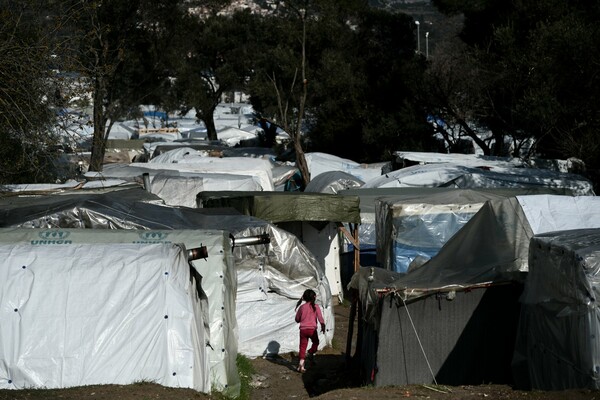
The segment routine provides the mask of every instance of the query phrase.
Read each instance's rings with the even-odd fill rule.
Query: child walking
[[[299,365],[296,370],[299,372],[305,372],[305,357],[309,339],[311,340],[312,345],[308,351],[309,357],[312,357],[317,351],[319,343],[317,328],[317,321],[321,326],[321,332],[325,334],[325,323],[319,306],[315,304],[316,294],[313,290],[307,289],[303,294],[302,298],[298,302],[296,306],[296,312],[295,321],[300,324]],[[304,300],[305,303],[301,305]]]

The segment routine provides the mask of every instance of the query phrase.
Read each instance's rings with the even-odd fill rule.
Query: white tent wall
[[[141,381],[152,381],[165,386],[191,388],[203,392],[210,392],[203,322],[195,282],[192,278],[185,248],[172,244],[86,244],[34,245],[30,243],[2,243],[0,247],[0,311],[2,323],[0,327],[0,389],[55,388],[103,384],[131,384]]]
[[[299,325],[294,319],[297,300],[284,298],[268,293],[264,300],[253,302],[237,302],[238,324],[245,326],[240,332],[240,353],[253,357],[257,357],[298,352],[299,340]],[[318,303],[322,310],[327,329],[331,332],[334,325],[333,307],[321,304],[319,300]],[[323,334],[319,331],[318,335],[320,340],[318,349],[322,350],[325,346],[331,344],[330,333]]]
[[[343,301],[344,292],[341,281],[341,267],[340,263],[341,245],[341,240],[339,230],[337,224],[333,222],[324,222],[312,224],[305,221],[293,221],[291,222],[281,222],[277,224],[281,228],[295,235],[310,251],[325,270],[325,274],[330,286],[331,296],[338,296],[338,301]]]
[[[522,307],[517,338],[517,344],[513,359],[514,368],[524,377],[518,384],[525,389],[548,390],[585,389],[598,390],[600,386],[598,378],[600,361],[600,315],[596,293],[600,285],[600,229],[584,229],[552,232],[532,237],[529,254],[529,271],[521,301]]]
[[[249,190],[263,190],[258,182],[249,176],[226,174],[212,174],[171,176],[167,174],[157,174],[152,178],[150,188],[151,193],[155,194],[165,201],[167,205],[192,207],[196,207],[196,197],[197,193],[207,190],[238,190],[242,191]]]
[[[242,248],[234,248],[234,252],[238,283],[236,306],[236,316],[239,327],[239,353],[249,357],[259,357],[298,351],[298,333],[299,326],[295,321],[295,306],[306,289],[313,289],[317,294],[317,303],[321,306],[327,329],[324,335],[319,332],[320,341],[319,350],[332,343],[335,330],[335,323],[332,296],[329,283],[324,269],[314,256],[295,235],[271,225],[271,243],[266,246],[254,246],[244,247],[244,256],[240,257]]]
[[[206,331],[203,335],[202,351],[206,353],[208,369],[205,373],[211,384],[205,389],[209,392],[211,388],[232,395],[238,395],[240,388],[240,382],[236,362],[238,350],[237,325],[235,314],[235,297],[237,281],[230,241],[227,234],[223,231],[205,230],[145,230],[139,231],[100,229],[35,229],[8,228],[0,230],[0,242],[11,243],[25,242],[33,246],[53,246],[92,243],[133,243],[143,246],[153,246],[157,244],[183,243],[188,249],[206,245],[208,258],[192,261],[193,268],[202,276],[198,286],[205,295],[200,304]]]
[[[182,173],[188,172],[229,174],[250,176],[257,180],[263,190],[270,191],[274,190],[271,161],[260,159],[241,157],[229,157],[225,158],[205,157],[194,157],[183,159],[176,163],[132,163],[131,166],[152,169],[176,170]]]

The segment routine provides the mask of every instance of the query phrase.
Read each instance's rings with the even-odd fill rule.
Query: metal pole
[[[419,53],[421,52],[420,47],[420,23],[417,19],[415,22],[415,23],[417,27],[417,52]]]
[[[241,246],[245,246],[262,244],[266,244],[270,243],[270,238],[269,234],[265,233],[266,234],[255,235],[257,236],[244,237],[236,238],[231,235],[230,238],[232,247]]]

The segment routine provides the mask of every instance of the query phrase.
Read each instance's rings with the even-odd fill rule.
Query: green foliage
[[[475,8],[472,2],[455,0],[438,0],[434,2],[448,10],[465,13],[465,24],[461,36],[468,49],[464,54],[480,73],[477,77],[480,95],[477,102],[469,103],[469,114],[480,124],[492,130],[498,138],[509,135],[518,140],[533,139],[537,144],[534,150],[543,157],[561,158],[576,157],[584,160],[589,167],[598,169],[600,165],[600,136],[593,132],[600,121],[600,113],[596,106],[600,93],[600,78],[597,72],[600,32],[597,23],[600,13],[600,6],[594,2],[549,0],[504,2],[491,0],[479,2]]]
[[[60,55],[64,60],[67,70],[79,74],[89,86],[83,89],[92,93],[94,132],[90,165],[91,170],[101,170],[107,140],[112,124],[141,104],[160,104],[160,98],[164,83],[169,77],[166,61],[167,50],[173,38],[173,30],[187,9],[182,5],[184,0],[167,0],[159,2],[148,0],[97,0],[86,2],[74,0],[67,0],[54,3],[53,14],[61,25],[65,43],[64,50]]]
[[[251,378],[255,371],[250,360],[246,357],[241,354],[237,354],[236,363],[241,384],[240,393],[235,399],[238,400],[247,400],[251,399],[252,391],[250,384],[252,378]],[[217,400],[231,400],[231,398],[220,392],[213,390],[210,398]]]
[[[49,67],[51,63],[51,41],[41,24],[41,11],[36,2],[2,1],[0,7],[0,184],[14,183],[46,182],[55,180],[54,163],[58,156],[56,147],[57,139],[51,132],[54,115],[55,88],[51,84],[52,72]]]
[[[430,147],[431,130],[426,124],[424,111],[410,101],[415,95],[416,86],[412,82],[420,80],[425,67],[414,51],[415,43],[411,18],[403,14],[392,14],[374,10],[364,1],[342,2],[322,0],[303,2],[307,10],[306,25],[306,72],[308,92],[303,130],[308,138],[306,149],[312,151],[322,151],[364,162],[372,162],[391,157],[392,152],[399,149],[421,150]],[[302,24],[292,8],[287,15],[265,19],[262,31],[271,35],[260,39],[266,45],[258,58],[250,84],[251,99],[255,109],[265,116],[293,129],[302,87],[299,82]]]
[[[243,90],[251,70],[251,61],[258,48],[255,42],[257,21],[258,17],[247,12],[237,12],[230,16],[214,16],[205,20],[191,14],[182,20],[176,41],[173,45],[173,50],[185,57],[176,56],[177,62],[172,64],[176,79],[169,92],[170,102],[186,112],[195,108],[197,117],[207,124],[209,139],[217,140],[213,116],[222,94],[230,91]]]

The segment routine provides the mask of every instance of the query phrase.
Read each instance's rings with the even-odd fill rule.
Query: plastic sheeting
[[[325,269],[326,274],[332,295],[343,299],[343,289],[341,284],[340,247],[341,242],[336,223],[347,222],[357,223],[360,218],[358,206],[358,198],[354,196],[344,196],[316,193],[301,193],[279,192],[272,193],[258,192],[251,193],[237,192],[203,192],[198,195],[198,203],[204,207],[232,207],[242,213],[275,223],[301,240]]]
[[[237,325],[235,315],[235,299],[230,293],[236,289],[236,279],[228,234],[222,231],[180,230],[161,230],[141,231],[105,229],[100,230],[80,229],[0,229],[0,242],[14,243],[27,242],[34,246],[55,246],[85,243],[134,243],[142,245],[153,245],[163,243],[182,243],[188,248],[206,246],[209,258],[190,262],[198,273],[198,291],[202,293],[201,311],[204,315],[206,351],[209,360],[211,384],[216,390],[232,394],[239,393],[240,384],[235,361],[237,354]]]
[[[172,244],[141,245],[137,244],[67,244],[50,246],[27,244],[0,244],[0,311],[2,322],[0,326],[0,389],[55,388],[102,384],[131,384],[141,381],[152,381],[165,386],[191,388],[204,392],[210,391],[202,315],[199,311],[198,284],[191,276],[185,248]]]
[[[418,257],[427,260],[435,256],[445,243],[470,220],[487,200],[499,200],[505,197],[500,190],[497,195],[491,191],[481,191],[456,189],[414,197],[407,196],[403,199],[391,198],[381,198],[376,201],[376,225],[378,258],[384,268],[398,272],[407,272],[411,263]]]
[[[363,188],[403,187],[453,187],[466,189],[487,188],[528,188],[545,187],[565,190],[565,194],[584,195],[594,195],[592,183],[588,179],[576,174],[563,173],[550,170],[531,168],[515,168],[490,171],[485,169],[470,167],[448,163],[417,165],[400,169],[370,180],[365,181]]]
[[[532,216],[537,215],[535,221],[546,221],[545,227],[556,227],[559,220],[563,230],[590,228],[600,228],[600,198],[593,196],[577,197],[549,195],[524,196],[510,197],[503,200],[486,202],[472,219],[448,241],[433,258],[418,268],[399,278],[394,287],[399,290],[408,298],[423,296],[432,291],[459,289],[484,283],[511,281],[522,282],[528,269],[529,242],[534,233],[529,221]],[[521,204],[527,204],[527,213]],[[576,213],[578,218],[568,218]],[[543,229],[540,225],[537,229]]]
[[[521,300],[522,308],[516,349],[513,361],[516,370],[526,377],[519,385],[541,390],[561,390],[577,388],[600,390],[600,316],[597,294],[600,289],[600,229],[583,229],[579,230],[553,232],[534,236],[531,240],[529,256],[529,272]]]
[[[351,160],[338,157],[330,154],[317,152],[313,152],[304,154],[311,178],[316,177],[324,172],[333,171],[339,171],[347,173],[359,179],[364,182],[375,178],[381,175],[383,167],[388,163],[365,164],[361,164]]]
[[[364,182],[358,178],[345,172],[339,171],[329,171],[320,174],[315,177],[313,177],[306,187],[304,192],[322,193],[333,194],[338,194],[341,190],[345,190],[362,186]]]
[[[131,166],[153,169],[176,170],[180,172],[211,173],[240,175],[251,176],[261,185],[263,191],[274,191],[271,161],[253,158],[239,157],[216,158],[214,157],[194,157],[192,158],[185,158],[176,163],[132,163]]]
[[[201,209],[165,207],[140,201],[156,201],[157,197],[139,189],[132,189],[99,194],[89,194],[0,199],[0,226],[13,227],[44,228],[137,229],[141,230],[208,229],[228,231],[236,237],[246,237],[267,233],[271,239],[269,245],[236,247],[233,252],[236,273],[246,270],[260,271],[267,283],[266,291],[273,298],[285,302],[289,299],[299,299],[306,288],[315,290],[324,309],[324,318],[327,313],[332,322],[329,327],[323,345],[330,343],[334,332],[333,308],[329,284],[324,269],[306,247],[293,235],[263,220],[238,214],[226,214],[224,209]],[[269,325],[275,328],[249,343],[238,342],[238,348],[248,349],[247,356],[260,356],[269,341],[285,342],[287,333],[276,328],[288,326],[289,322],[286,318],[266,314],[266,320],[258,321],[252,313],[248,315],[236,310],[240,338],[245,337],[243,331],[257,323]],[[235,300],[236,292],[228,290],[227,294]],[[218,379],[227,381],[227,377],[219,376]],[[240,279],[238,274],[238,285],[244,286]]]
[[[166,174],[158,174],[153,177],[151,181],[150,191],[164,200],[166,204],[176,206],[195,207],[197,194],[206,190],[261,190],[261,186],[253,179],[247,176],[222,174],[222,175],[213,174],[202,176],[185,175],[181,176],[170,176]]]

